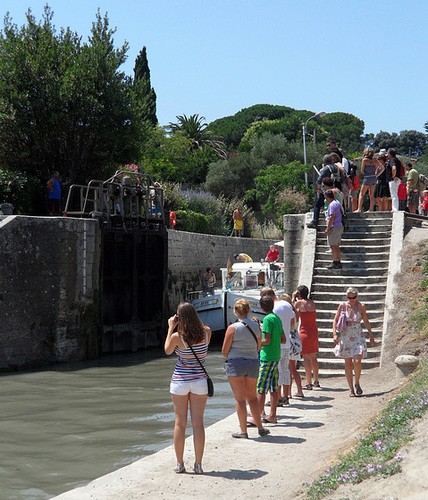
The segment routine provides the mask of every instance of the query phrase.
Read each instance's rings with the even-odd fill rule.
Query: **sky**
[[[157,117],[161,126],[177,121],[176,116],[197,114],[204,117],[207,123],[223,117],[233,115],[242,109],[258,104],[282,105],[311,111],[342,112],[351,113],[365,122],[365,133],[394,132],[405,130],[425,131],[423,126],[428,120],[427,84],[428,80],[428,2],[424,0],[202,0],[78,0],[16,0],[11,1],[0,0],[0,12],[3,17],[9,11],[12,21],[20,27],[27,22],[25,15],[29,7],[37,20],[41,20],[44,6],[47,2],[54,12],[53,23],[57,29],[69,27],[86,41],[99,7],[102,16],[107,13],[111,28],[117,28],[114,38],[116,47],[129,43],[128,60],[120,69],[132,77],[136,57],[145,45],[151,76],[151,83],[157,95]]]

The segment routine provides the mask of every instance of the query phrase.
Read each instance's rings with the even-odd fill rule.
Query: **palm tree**
[[[221,158],[226,159],[227,155],[225,149],[225,144],[208,129],[208,125],[205,121],[205,117],[195,114],[188,117],[184,115],[177,116],[178,123],[169,123],[169,129],[173,134],[178,133],[183,135],[192,141],[191,148],[194,149],[202,149],[207,146],[211,146]]]

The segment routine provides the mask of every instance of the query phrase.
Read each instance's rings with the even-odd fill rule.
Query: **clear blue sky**
[[[50,0],[55,28],[70,27],[86,40],[99,6],[102,16],[107,12],[111,27],[116,27],[115,46],[121,46],[125,40],[129,43],[128,59],[122,70],[132,77],[135,59],[142,47],[146,45],[152,85],[157,93],[157,114],[161,126],[176,121],[176,116],[198,114],[209,122],[222,117],[232,115],[244,108],[263,103],[313,111],[342,112],[352,113],[364,121],[366,133],[383,131],[394,132],[409,129],[423,131],[428,118],[427,84],[428,80],[428,2],[424,0],[269,0],[72,0]],[[25,23],[25,14],[29,6],[36,18],[40,20],[46,0],[1,0],[1,15],[9,11],[18,27]]]

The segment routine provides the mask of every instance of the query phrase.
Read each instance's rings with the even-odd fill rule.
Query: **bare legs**
[[[314,380],[318,380],[318,363],[316,355],[316,353],[312,353],[308,354],[303,354],[304,364],[306,376],[306,380],[307,384],[312,384],[312,372],[313,374]]]
[[[191,393],[187,395],[172,395],[172,399],[175,413],[174,440],[174,447],[177,459],[177,463],[183,463],[184,448],[185,440],[185,433],[187,422],[188,407],[190,402],[190,412],[193,430],[193,435],[195,454],[195,464],[201,464],[202,460],[205,442],[205,433],[203,421],[204,412],[207,398],[207,395],[196,395]]]
[[[278,391],[270,393],[270,414],[266,418],[271,422],[276,422],[277,416],[277,405],[279,397]],[[257,397],[259,405],[259,410],[260,416],[264,410],[266,394],[262,393],[257,393]]]
[[[389,210],[388,205],[388,198],[384,197],[385,198],[378,198],[377,196],[376,200],[377,206],[378,204],[379,211],[387,211]]]
[[[294,379],[296,384],[297,390],[297,395],[301,396],[303,395],[301,377],[297,370],[296,365],[296,361],[294,360],[290,360],[289,362],[289,366],[292,380]],[[291,384],[289,387],[289,396],[291,396]]]
[[[351,393],[354,393],[354,373],[355,375],[355,386],[359,386],[360,382],[360,378],[362,369],[361,360],[361,356],[353,358],[345,358],[345,373],[349,389],[350,389]]]
[[[370,202],[369,211],[373,211],[374,207],[375,199],[374,197],[375,185],[370,186],[366,185],[363,184],[363,185],[360,191],[358,206],[357,212],[361,212],[365,194],[368,190]]]
[[[243,433],[247,432],[247,417],[246,400],[250,408],[251,414],[259,430],[263,430],[263,425],[261,419],[261,414],[257,396],[257,379],[245,377],[233,377],[229,376],[228,378],[233,392],[234,394],[238,418],[240,427],[240,432]]]

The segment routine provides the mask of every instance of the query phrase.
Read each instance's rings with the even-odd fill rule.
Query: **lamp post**
[[[308,122],[312,119],[318,117],[323,117],[327,114],[326,113],[325,111],[321,111],[308,118],[303,126],[303,140],[304,160],[304,161],[305,166],[307,161],[306,152],[306,144],[305,137],[308,133],[306,129]],[[308,186],[308,183],[307,172],[305,172],[305,178],[306,186]]]

